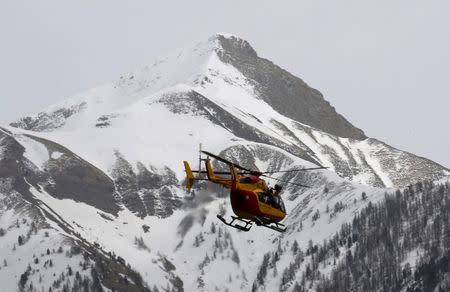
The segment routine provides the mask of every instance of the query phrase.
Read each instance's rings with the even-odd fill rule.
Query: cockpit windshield
[[[278,209],[284,213],[285,213],[285,208],[284,203],[280,196],[275,196],[268,192],[258,192],[259,201],[260,201],[263,203],[270,205],[275,208]]]

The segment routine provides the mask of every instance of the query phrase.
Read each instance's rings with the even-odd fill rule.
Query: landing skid
[[[279,223],[275,222],[267,222],[267,221],[257,217],[254,217],[253,221],[258,225],[256,226],[263,226],[270,229],[277,231],[282,233],[286,231],[287,229],[284,224]]]
[[[281,233],[285,232],[287,229],[284,224],[278,223],[274,223],[276,222],[269,224],[265,224],[261,225],[263,226],[270,229],[277,231]]]
[[[252,223],[254,223],[258,226],[263,226],[270,229],[274,230],[278,232],[285,232],[287,228],[283,224],[275,222],[267,222],[255,216],[252,220],[248,220],[233,216],[231,216],[232,220],[228,223],[221,215],[217,215],[217,218],[221,220],[224,224],[240,230],[243,231],[249,231],[252,226]],[[246,224],[243,226],[236,223],[239,222]],[[233,222],[238,221],[235,223]]]
[[[221,215],[217,215],[217,218],[221,220],[224,224],[235,228],[239,230],[247,232],[248,231],[249,231],[252,226],[252,222],[248,220],[245,220],[241,218],[233,216],[231,216],[232,220],[230,222],[226,222],[226,221]],[[234,221],[242,222],[246,225],[244,226],[237,224],[238,223],[233,224]]]

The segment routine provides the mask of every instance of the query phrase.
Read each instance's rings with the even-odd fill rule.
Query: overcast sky
[[[381,0],[373,1],[350,0],[330,1],[313,0],[309,1],[211,1],[160,1],[86,0],[82,1],[44,0],[36,1],[0,0],[0,123],[5,123],[27,113],[35,112],[86,89],[114,79],[135,66],[195,40],[204,40],[216,32],[229,32],[248,40],[261,56],[271,60],[321,91],[336,109],[367,134],[400,148],[432,159],[450,168],[450,144],[449,123],[450,101],[450,1]]]

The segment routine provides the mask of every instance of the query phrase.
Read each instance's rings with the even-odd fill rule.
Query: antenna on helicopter
[[[202,174],[201,168],[202,160],[203,162],[202,155],[202,143],[200,143],[199,146],[199,159],[198,172],[198,176],[200,177],[204,176]]]

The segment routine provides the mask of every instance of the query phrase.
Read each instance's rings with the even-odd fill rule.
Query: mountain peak
[[[221,37],[228,38],[233,38],[242,39],[242,38],[234,34],[230,33],[222,32],[220,32],[215,34],[211,37],[213,38],[217,38]]]
[[[228,34],[217,34],[213,37],[217,42],[216,52],[221,62],[234,66],[251,83],[258,98],[263,100],[278,112],[292,119],[331,134],[341,137],[361,140],[367,138],[363,131],[353,125],[344,117],[336,112],[335,108],[327,101],[319,91],[311,87],[298,77],[278,66],[269,60],[259,57],[257,53],[248,41],[234,35]]]
[[[235,35],[226,33],[218,33],[212,37],[217,41],[219,46],[218,53],[227,53],[234,54],[238,53],[246,55],[248,57],[254,58],[258,57],[257,53],[248,41]]]
[[[148,98],[159,92],[166,91],[174,87],[187,86],[200,91],[211,97],[215,96],[220,101],[233,99],[239,104],[243,104],[234,90],[243,90],[251,93],[251,98],[263,101],[277,112],[293,120],[336,136],[361,140],[366,138],[364,132],[353,125],[335,110],[319,91],[311,87],[302,80],[268,60],[260,57],[249,42],[235,35],[226,33],[218,33],[205,40],[189,45],[158,58],[152,62],[121,76],[116,82],[95,88],[76,96],[65,102],[37,115],[23,118],[11,125],[31,130],[51,130],[66,124],[67,119],[80,112],[89,112],[96,118],[121,110],[144,98]],[[265,114],[256,110],[253,115],[257,116]],[[237,104],[228,104],[234,108]],[[88,122],[84,117],[81,122]]]

